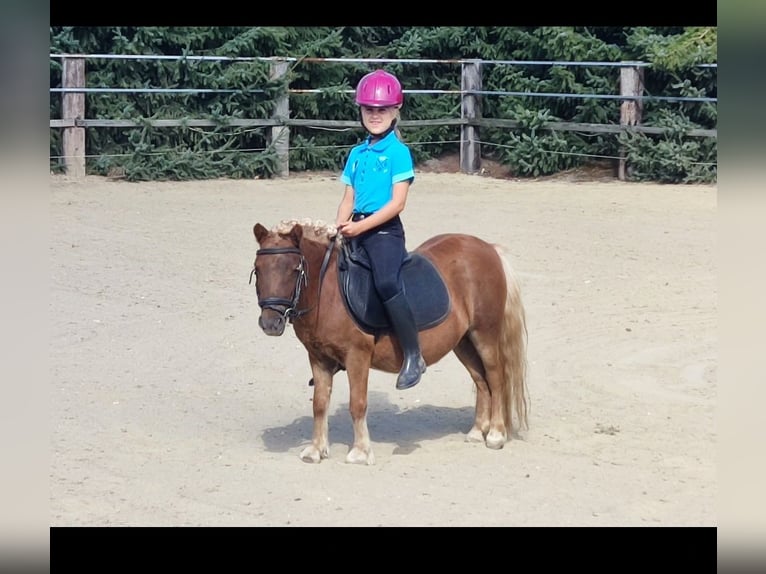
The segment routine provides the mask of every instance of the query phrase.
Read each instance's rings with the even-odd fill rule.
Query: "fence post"
[[[462,93],[461,108],[461,118],[471,120],[481,118],[481,100],[479,95],[468,93],[474,91],[482,91],[481,60],[473,60],[462,63],[461,88]],[[478,139],[478,127],[470,125],[462,125],[460,143],[460,171],[467,174],[474,174],[479,172],[481,168],[481,151]]]
[[[271,128],[271,132],[269,140],[269,145],[273,145],[279,158],[276,176],[287,177],[289,174],[289,128],[286,126],[276,126]],[[283,94],[278,98],[272,114],[272,119],[285,120],[289,118],[289,96],[286,89]],[[288,62],[284,60],[278,59],[272,62],[270,69],[270,79],[274,80],[281,79],[286,75],[288,67]]]
[[[634,66],[626,66],[620,68],[620,88],[622,96],[629,96],[631,99],[626,99],[622,101],[620,109],[620,125],[639,125],[642,119],[643,101],[640,99],[632,99],[643,94],[644,82],[644,77],[643,68]],[[620,157],[618,169],[618,180],[626,180],[626,163],[624,146],[620,148]]]
[[[85,143],[85,127],[63,127],[62,141],[66,175],[79,178],[86,176]],[[68,57],[63,59],[62,88],[85,88],[85,59],[81,57]],[[62,118],[66,120],[85,119],[85,92],[64,92],[62,98]]]

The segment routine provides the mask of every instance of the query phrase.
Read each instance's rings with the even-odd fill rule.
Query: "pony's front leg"
[[[329,458],[328,417],[328,411],[331,395],[334,370],[330,369],[318,361],[311,360],[311,366],[313,377],[313,432],[311,445],[304,448],[300,454],[300,458],[305,462],[312,463],[320,463],[322,458]]]
[[[354,434],[354,443],[346,458],[347,463],[372,465],[376,462],[372,449],[366,420],[368,399],[368,381],[370,365],[370,357],[365,359],[351,362],[347,366],[350,394],[349,410],[351,415]]]

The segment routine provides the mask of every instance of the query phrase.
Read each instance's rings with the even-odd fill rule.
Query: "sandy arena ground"
[[[50,368],[51,374],[50,525],[64,526],[716,526],[716,406],[717,387],[716,187],[638,184],[566,179],[523,181],[448,173],[421,173],[412,188],[404,217],[409,248],[440,232],[467,232],[507,246],[521,283],[529,330],[530,429],[498,451],[463,441],[473,421],[474,393],[469,375],[452,354],[429,369],[420,385],[401,393],[394,388],[395,375],[372,372],[368,421],[376,458],[372,467],[344,463],[352,438],[345,373],[337,374],[330,419],[331,457],[316,466],[302,462],[298,455],[312,435],[308,359],[290,327],[281,338],[266,337],[257,326],[259,311],[249,275],[257,246],[251,230],[257,221],[268,227],[287,217],[332,220],[343,189],[337,178],[324,174],[293,176],[283,180],[129,183],[90,177],[81,182],[50,176]]]

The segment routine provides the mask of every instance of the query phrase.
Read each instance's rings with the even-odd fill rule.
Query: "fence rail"
[[[86,87],[85,59],[123,59],[245,61],[267,61],[271,63],[271,79],[277,79],[286,75],[289,62],[380,63],[436,63],[457,64],[461,66],[461,90],[403,90],[407,93],[452,94],[461,96],[461,117],[400,121],[401,127],[446,126],[460,126],[460,170],[465,173],[478,173],[481,169],[481,143],[479,137],[479,128],[519,128],[519,121],[482,117],[480,96],[566,97],[621,100],[619,124],[601,124],[566,122],[545,122],[541,129],[595,133],[612,133],[631,132],[659,135],[669,131],[665,128],[641,126],[641,114],[645,100],[717,102],[717,98],[648,96],[643,94],[643,72],[650,64],[639,62],[581,62],[490,60],[411,60],[389,59],[240,57],[94,54],[50,54],[50,58],[61,58],[63,62],[62,87],[50,87],[51,94],[60,93],[62,98],[62,118],[49,120],[50,129],[63,129],[63,156],[67,175],[80,177],[86,174],[85,129],[97,128],[178,127],[220,127],[223,122],[206,119],[90,119],[85,117],[85,93],[180,93],[239,92],[243,90],[209,90],[189,88],[130,88]],[[482,65],[511,65],[603,66],[620,68],[620,94],[578,94],[488,91],[482,89]],[[289,127],[303,127],[352,129],[360,127],[358,121],[289,118],[289,99],[291,94],[306,93],[322,93],[321,89],[288,90],[277,102],[271,118],[235,118],[225,121],[225,125],[235,127],[262,127],[271,129],[271,140],[280,159],[277,176],[287,176],[289,172]],[[717,129],[691,129],[684,132],[691,137],[717,138]],[[625,159],[620,159],[618,178],[625,179]],[[702,64],[698,67],[717,67],[717,64]],[[255,93],[263,90],[247,90]]]
[[[170,119],[120,120],[71,118],[50,120],[50,128],[61,128],[82,127],[130,128],[147,126],[154,127],[212,127],[221,126],[221,122],[199,119]],[[235,127],[267,127],[284,126],[330,128],[359,128],[359,121],[292,119],[245,119],[238,118],[229,120],[225,124]],[[632,132],[659,135],[668,131],[664,128],[649,126],[566,122],[544,122],[543,129],[597,133],[609,133]],[[508,128],[512,129],[520,127],[520,122],[513,120],[481,118],[483,119],[444,119],[402,120],[396,123],[402,127],[459,126],[468,126],[494,128]],[[717,137],[717,130],[707,129],[690,129],[685,134],[691,137]]]

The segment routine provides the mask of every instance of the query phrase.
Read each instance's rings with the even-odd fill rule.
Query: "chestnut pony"
[[[313,441],[301,451],[300,457],[304,462],[317,463],[329,456],[328,414],[334,374],[346,369],[350,390],[349,408],[353,424],[354,440],[345,462],[372,465],[375,461],[367,425],[367,400],[369,369],[397,374],[404,356],[397,341],[388,334],[376,336],[359,328],[345,306],[338,276],[338,261],[344,240],[332,226],[306,220],[286,220],[269,230],[258,222],[253,229],[258,248],[252,272],[261,313],[258,323],[267,336],[282,336],[288,321],[307,352],[313,378]],[[419,332],[422,353],[427,365],[432,365],[452,351],[466,368],[476,386],[475,421],[465,437],[468,442],[483,442],[488,448],[501,449],[510,437],[513,413],[519,428],[527,427],[526,366],[527,327],[519,287],[510,265],[498,246],[471,235],[448,233],[430,238],[414,250],[433,263],[444,281],[450,298],[449,312],[440,323]],[[420,381],[427,384],[428,374]]]

